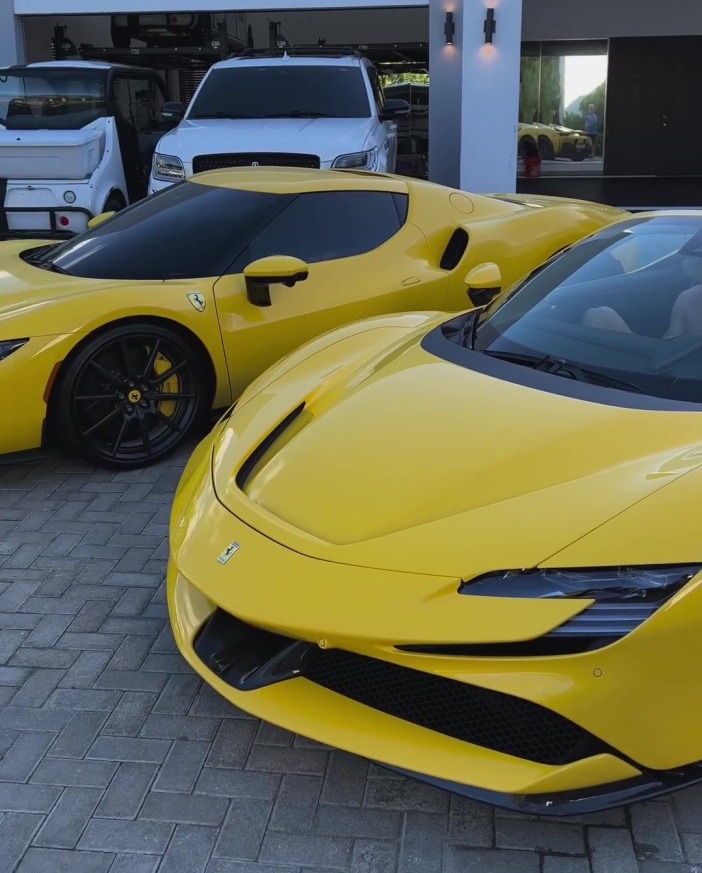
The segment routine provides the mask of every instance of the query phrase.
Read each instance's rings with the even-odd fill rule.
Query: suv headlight
[[[182,160],[175,156],[161,154],[155,153],[153,163],[153,175],[155,179],[166,181],[177,181],[185,178],[185,172]]]
[[[22,347],[28,342],[28,338],[24,338],[18,339],[4,341],[0,341],[0,361],[6,358],[15,351]]]
[[[332,164],[332,168],[339,169],[352,169],[375,170],[377,163],[377,149],[374,148],[370,150],[352,153],[336,157]]]

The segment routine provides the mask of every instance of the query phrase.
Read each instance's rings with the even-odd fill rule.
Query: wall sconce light
[[[455,30],[455,26],[453,12],[449,11],[446,14],[445,24],[444,29],[446,45],[453,45]]]
[[[491,7],[486,10],[486,16],[484,24],[485,44],[493,44],[493,36],[496,30],[495,13],[495,9]]]

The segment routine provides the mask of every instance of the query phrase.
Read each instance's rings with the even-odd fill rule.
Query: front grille
[[[320,653],[302,672],[306,679],[364,705],[436,732],[506,754],[548,765],[561,765],[609,750],[600,740],[546,707],[506,694],[474,686],[340,650]]]
[[[197,173],[217,169],[248,166],[274,166],[316,169],[320,167],[320,160],[319,156],[308,154],[286,153],[229,153],[227,154],[212,154],[195,156],[193,160],[193,172]]]

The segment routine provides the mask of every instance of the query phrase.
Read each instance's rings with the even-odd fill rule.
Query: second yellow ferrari
[[[619,210],[590,203],[546,198],[475,196],[429,183],[370,173],[249,167],[204,173],[135,205],[66,242],[12,241],[0,245],[0,398],[4,410],[13,409],[0,428],[0,456],[39,448],[53,438],[92,461],[122,467],[142,466],[166,456],[215,408],[228,406],[254,377],[284,354],[317,335],[359,318],[405,310],[458,309],[465,306],[465,275],[472,266],[490,260],[500,265],[507,285],[528,273],[557,251],[617,218]]]

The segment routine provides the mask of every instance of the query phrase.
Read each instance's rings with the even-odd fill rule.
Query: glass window
[[[308,117],[363,118],[370,117],[371,113],[366,84],[360,67],[347,65],[335,66],[327,64],[308,65],[290,64],[256,66],[248,65],[214,68],[207,76],[201,90],[189,110],[188,118],[226,117],[245,118]]]
[[[113,78],[112,90],[113,98],[124,121],[130,124],[139,132],[150,132],[163,127],[160,114],[164,99],[162,91],[153,79],[128,76],[117,76]]]
[[[31,264],[50,266],[76,276],[102,279],[158,280],[220,276],[253,235],[279,210],[289,202],[289,197],[185,182],[171,187],[120,212],[111,220],[65,243],[45,249],[37,256],[27,255]]]
[[[0,69],[0,123],[12,130],[53,129],[78,129],[105,115],[106,74],[100,70],[73,68],[36,67],[16,70]]]
[[[507,297],[498,300],[485,310],[476,331],[474,349],[495,356],[526,356],[528,365],[537,366],[550,360],[567,362],[587,371],[627,383],[635,391],[668,398],[702,403],[702,219],[663,216],[652,219],[638,218],[606,230],[577,245],[539,271]]]
[[[524,43],[521,51],[518,150],[521,156],[535,155],[537,150],[542,160],[548,162],[542,173],[602,172],[605,124],[604,119],[607,70],[607,43],[603,41],[586,41]]]
[[[397,232],[405,221],[407,206],[407,196],[381,192],[348,191],[344,192],[318,192],[299,195],[254,237],[250,244],[233,265],[229,272],[242,272],[247,263],[272,255],[290,255],[311,263],[359,255],[379,247]]]

